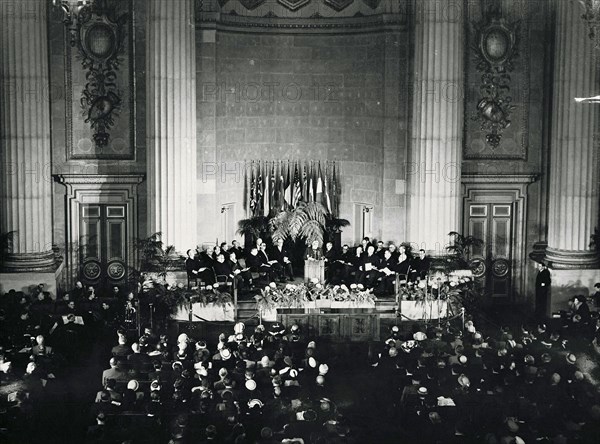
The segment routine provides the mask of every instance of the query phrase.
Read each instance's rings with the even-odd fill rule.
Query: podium
[[[304,278],[305,282],[310,282],[315,277],[322,285],[325,281],[325,260],[305,260],[304,274]]]

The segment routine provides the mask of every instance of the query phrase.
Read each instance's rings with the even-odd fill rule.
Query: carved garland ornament
[[[486,142],[493,148],[497,148],[501,141],[503,130],[509,127],[511,123],[511,114],[515,107],[512,103],[512,98],[510,94],[511,73],[514,69],[513,61],[517,56],[517,40],[518,22],[509,25],[504,18],[493,18],[483,23],[473,24],[476,35],[473,46],[477,63],[476,70],[481,73],[481,84],[479,88],[481,97],[477,105],[477,111],[473,119],[480,122],[482,131],[486,131]]]
[[[84,113],[85,123],[89,123],[94,132],[93,139],[98,146],[107,146],[110,137],[108,131],[114,124],[114,118],[118,113],[122,100],[122,94],[117,88],[117,74],[124,48],[123,42],[125,35],[124,26],[128,19],[128,14],[124,13],[116,17],[114,8],[108,8],[106,0],[98,0],[91,5],[82,7],[79,13],[79,19],[77,23],[76,38],[71,42],[72,46],[78,45],[80,59],[83,67],[86,71],[86,83],[82,92],[81,104]]]

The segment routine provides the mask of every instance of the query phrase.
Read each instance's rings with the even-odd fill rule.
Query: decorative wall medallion
[[[70,42],[72,46],[77,45],[82,65],[86,73],[86,80],[80,102],[84,112],[85,122],[90,124],[93,131],[93,138],[96,145],[101,146],[107,146],[110,137],[108,131],[114,124],[122,101],[122,94],[117,87],[117,75],[124,48],[125,25],[128,19],[128,14],[124,13],[117,16],[114,8],[108,8],[106,0],[98,0],[91,5],[82,7],[77,24],[76,38]]]
[[[83,273],[86,279],[91,281],[99,278],[101,272],[101,268],[99,263],[95,261],[90,261],[85,264],[83,268]]]
[[[370,7],[372,9],[376,9],[379,5],[381,2],[381,0],[363,0],[363,3]]]
[[[110,278],[114,280],[118,280],[122,279],[125,275],[125,267],[123,263],[119,261],[114,261],[108,264],[107,272]]]
[[[509,271],[509,261],[503,258],[500,258],[495,260],[494,261],[492,265],[492,270],[495,277],[503,277],[507,275]]]
[[[482,131],[486,131],[486,143],[493,148],[497,148],[501,141],[503,131],[511,125],[511,115],[515,107],[512,103],[511,90],[511,73],[514,68],[513,62],[517,55],[517,42],[518,22],[508,24],[504,18],[493,18],[482,23],[473,24],[476,35],[473,46],[477,64],[475,69],[482,74],[479,89],[481,97],[477,105],[477,111],[473,119],[479,122]]]
[[[485,261],[483,258],[474,258],[469,261],[469,268],[472,270],[473,274],[476,278],[480,278],[484,276],[486,272],[486,268]]]
[[[351,4],[352,4],[354,0],[324,0],[324,3],[336,11],[341,11],[346,8]]]
[[[277,0],[278,2],[288,9],[293,11],[297,10],[310,3],[310,0]]]
[[[265,2],[265,0],[239,0],[240,2],[246,9],[251,10],[255,9],[259,6]]]

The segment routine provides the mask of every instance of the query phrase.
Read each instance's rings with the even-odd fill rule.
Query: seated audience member
[[[362,251],[366,253],[368,246],[372,245],[369,237],[364,237],[361,242]]]
[[[206,285],[210,285],[214,284],[215,280],[215,276],[213,268],[215,262],[212,256],[214,251],[213,246],[208,246],[205,250],[197,254],[196,258],[197,264],[199,267],[194,274],[198,276],[198,279]]]
[[[312,242],[310,247],[306,250],[304,257],[305,260],[322,260],[323,258],[323,253],[320,247],[319,243],[320,242],[316,240]]]
[[[383,260],[384,252],[388,250],[387,249],[385,246],[384,242],[380,240],[380,241],[377,242],[376,247],[375,254],[380,258],[378,259]]]
[[[123,382],[128,380],[128,375],[126,371],[122,367],[121,363],[114,357],[112,357],[109,362],[110,368],[103,371],[102,376],[102,385],[103,387],[107,385],[107,379],[113,379],[118,382]]]
[[[357,273],[357,283],[364,285],[367,288],[372,288],[381,274],[379,270],[380,264],[381,262],[375,252],[375,246],[370,245],[367,250],[367,254],[362,256],[360,263],[360,269]]]
[[[84,287],[81,281],[77,281],[74,288],[73,289],[70,293],[72,297],[72,299],[76,301],[76,302],[80,302],[84,300],[86,296],[86,292]]]
[[[277,261],[281,269],[281,276],[282,280],[286,280],[286,276],[289,281],[293,281],[293,273],[292,264],[290,259],[290,255],[288,249],[284,245],[284,240],[280,238],[281,239],[277,239],[276,244],[271,254],[272,258]]]
[[[590,310],[588,305],[584,296],[580,295],[575,295],[571,300],[571,310],[572,322],[580,324],[587,324],[590,319]]]
[[[111,352],[112,356],[118,358],[124,358],[126,359],[129,354],[134,353],[131,349],[127,344],[127,340],[125,334],[121,333],[118,333],[118,344],[112,347]]]
[[[399,248],[399,252],[396,265],[395,270],[400,276],[400,280],[408,281],[409,277],[409,273],[411,265],[411,261],[406,253],[406,248],[403,244]]]
[[[246,263],[249,267],[250,271],[258,273],[263,273],[267,275],[270,281],[275,281],[277,277],[277,274],[271,265],[265,262],[264,255],[259,255],[258,247],[254,246],[251,249],[249,254],[246,259]]]
[[[390,243],[388,246],[388,250],[391,252],[393,260],[397,261],[399,253],[397,248],[395,244],[394,243]]]
[[[336,250],[335,250],[332,242],[327,242],[325,247],[325,251],[323,255],[325,263],[325,278],[328,283],[338,283],[340,279],[339,280],[340,268],[340,264],[338,261],[338,255]]]
[[[236,280],[236,285],[240,286],[243,282],[247,287],[252,287],[253,283],[250,268],[241,264],[237,255],[234,250],[229,253],[229,261],[231,268]]]
[[[231,253],[235,253],[237,258],[240,259],[244,258],[244,251],[237,240],[233,240],[231,248],[227,251],[231,254]]]
[[[362,262],[361,264],[363,258],[366,253],[360,245],[357,246],[352,255],[352,262],[351,260],[352,265],[349,272],[354,273],[354,278],[352,283],[358,283],[361,277],[362,271],[363,271],[362,266]]]
[[[394,285],[396,277],[397,263],[392,256],[392,252],[386,249],[384,250],[383,259],[380,263],[378,267],[381,274],[381,281],[378,287],[378,292],[382,294],[392,294],[394,291]]]
[[[336,262],[339,264],[339,276],[342,283],[347,284],[351,283],[351,273],[355,271],[354,262],[354,254],[350,249],[348,244],[344,244],[342,247],[342,251]]]
[[[232,268],[230,262],[225,260],[224,253],[220,253],[216,256],[216,260],[213,266],[214,272],[218,281],[221,282],[225,279],[225,282],[233,281],[235,276],[234,276]]]
[[[283,272],[282,267],[279,263],[277,259],[269,257],[267,250],[267,245],[263,242],[260,246],[258,254],[264,264],[266,264],[270,267],[273,272],[275,276],[281,276]]]
[[[187,257],[185,263],[186,270],[188,279],[193,280],[197,279],[199,270],[200,269],[200,265],[197,259],[193,254],[193,249],[188,249],[186,253]]]
[[[412,281],[420,280],[425,279],[429,272],[431,262],[430,258],[426,256],[424,249],[419,249],[419,256],[413,259],[411,263],[411,269],[410,276]]]

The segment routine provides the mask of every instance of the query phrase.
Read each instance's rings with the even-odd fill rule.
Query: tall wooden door
[[[512,239],[513,235],[513,204],[481,204],[469,204],[468,215],[468,234],[485,241],[481,247],[474,247],[471,252],[471,260],[475,275],[482,279],[486,294],[492,303],[508,303],[511,299],[513,267]]]
[[[127,278],[127,217],[125,205],[94,204],[81,204],[80,213],[80,237],[81,279],[84,284],[97,286],[103,288],[124,283]]]

